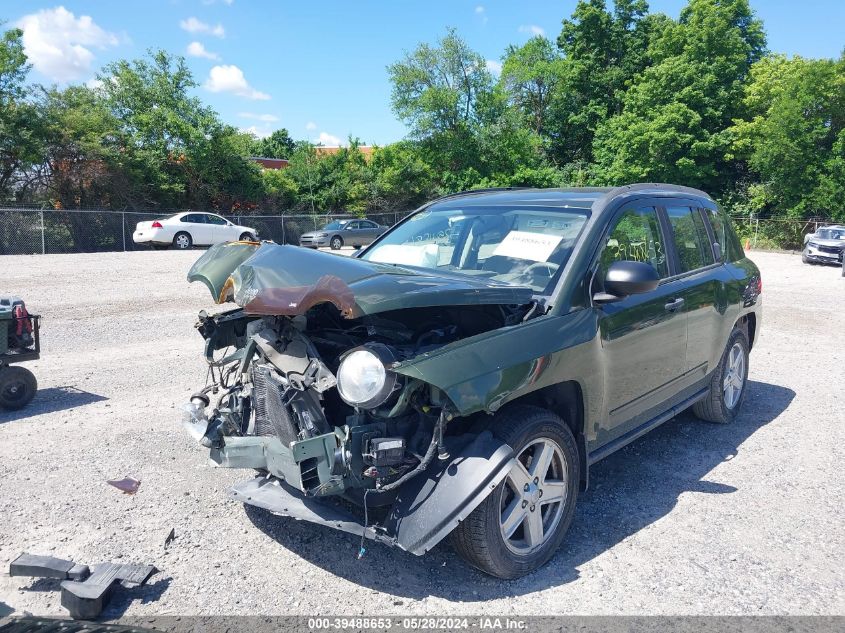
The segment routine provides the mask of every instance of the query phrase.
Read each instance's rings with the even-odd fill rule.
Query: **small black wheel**
[[[240,241],[244,241],[255,242],[256,240],[255,236],[248,232],[246,232],[240,235],[239,239]]]
[[[174,247],[180,250],[186,250],[191,248],[192,244],[192,238],[190,234],[184,231],[180,231],[174,236],[173,243]]]
[[[340,250],[344,244],[343,239],[339,236],[333,236],[330,242],[330,248],[333,250]]]
[[[451,534],[451,542],[457,553],[471,565],[491,575],[505,579],[517,578],[538,569],[553,556],[565,536],[573,517],[579,485],[579,461],[577,447],[571,431],[561,418],[549,411],[535,406],[516,405],[498,413],[493,424],[493,434],[513,447],[516,462],[506,477],[496,488]]]
[[[694,414],[701,419],[712,422],[725,424],[733,422],[737,416],[745,397],[749,363],[749,344],[745,331],[736,327],[732,332],[718,366],[714,371],[710,383],[708,394],[693,405],[692,409]]]
[[[22,367],[12,366],[10,367],[0,368],[0,407],[10,410],[17,410],[27,405],[33,398],[37,390],[37,381],[33,373]]]

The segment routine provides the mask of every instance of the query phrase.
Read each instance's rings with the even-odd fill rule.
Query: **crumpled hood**
[[[807,241],[821,246],[841,248],[841,247],[845,247],[845,240],[827,239],[819,238],[812,236]]]
[[[200,281],[207,285],[216,303],[234,301],[249,314],[268,315],[299,315],[318,303],[331,302],[346,319],[398,309],[451,305],[500,304],[515,305],[528,303],[534,294],[530,288],[512,286],[466,275],[421,271],[394,265],[376,263],[288,245],[236,243],[214,245],[196,261],[188,273],[188,281]]]

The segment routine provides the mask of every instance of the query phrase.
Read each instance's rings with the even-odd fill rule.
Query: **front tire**
[[[468,563],[484,572],[502,579],[514,579],[534,571],[546,563],[556,552],[568,529],[573,517],[579,485],[579,461],[577,447],[571,431],[562,419],[549,411],[538,407],[519,405],[500,412],[493,423],[493,434],[513,447],[517,461],[505,479],[451,534],[452,545],[458,554]]]
[[[0,368],[0,407],[9,410],[18,410],[27,405],[33,398],[37,390],[37,381],[33,373],[22,367],[10,367]]]
[[[250,233],[246,232],[239,237],[239,241],[244,241],[255,242],[256,240],[255,236]]]
[[[694,404],[692,408],[694,414],[701,419],[712,422],[726,424],[735,420],[745,398],[749,364],[749,343],[745,332],[739,328],[734,328],[719,363],[711,379],[708,393],[705,397]]]
[[[330,248],[333,250],[340,250],[344,244],[343,239],[339,236],[333,236],[330,242]]]
[[[192,238],[190,234],[186,232],[182,231],[174,235],[173,244],[174,248],[181,250],[186,250],[191,248],[192,244]]]

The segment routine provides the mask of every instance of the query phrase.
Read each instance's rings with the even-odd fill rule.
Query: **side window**
[[[226,221],[222,217],[210,214],[205,214],[206,222],[210,224],[219,225],[225,225]]]
[[[601,256],[601,270],[606,271],[609,265],[615,261],[636,261],[650,263],[658,272],[661,278],[669,277],[669,270],[665,249],[662,242],[661,233],[655,207],[627,208],[618,219],[610,233]]]
[[[687,206],[666,207],[667,213],[679,259],[680,272],[688,272],[714,263],[713,253],[702,217],[698,210]]]
[[[722,219],[716,211],[711,209],[702,209],[702,213],[706,216],[710,224],[715,241],[719,246],[719,251],[721,254],[721,260],[724,261],[725,257],[725,252],[727,247],[726,232],[726,228]]]
[[[376,228],[376,224],[370,221],[361,221],[361,228],[371,229]]]
[[[189,223],[193,223],[197,220],[194,219],[196,215],[192,214],[186,214],[180,218],[180,222]]]
[[[347,224],[344,228],[348,229],[355,230],[360,228],[359,223],[358,221],[352,221]]]

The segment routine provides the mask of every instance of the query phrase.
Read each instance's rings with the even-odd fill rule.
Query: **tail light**
[[[761,275],[758,275],[757,282],[757,290],[758,294],[762,293],[763,286],[762,277]]]
[[[151,228],[163,228],[162,224],[158,221],[154,221],[151,226]]]

